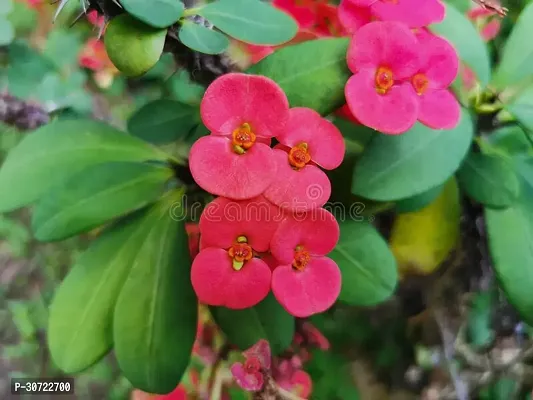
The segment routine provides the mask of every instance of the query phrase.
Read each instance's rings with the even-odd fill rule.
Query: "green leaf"
[[[156,144],[164,144],[172,142],[187,135],[193,127],[199,123],[199,115],[198,108],[177,101],[166,99],[160,99],[152,102],[148,103],[135,112],[128,121],[128,130],[131,134],[149,142]]]
[[[298,26],[294,19],[282,11],[275,8],[268,3],[255,0],[217,0],[199,9],[198,14],[205,18],[215,25],[218,29],[239,41],[261,45],[279,45],[292,39],[296,34],[298,30]]]
[[[291,107],[308,107],[314,109],[323,115],[327,115],[345,103],[344,87],[351,74],[346,64],[346,54],[349,42],[348,38],[328,38],[310,41],[285,47],[278,50],[273,54],[265,58],[247,70],[248,73],[267,76],[277,82],[288,97]]]
[[[113,225],[100,236],[78,260],[58,289],[51,304],[48,331],[48,343],[53,361],[63,371],[69,374],[81,372],[99,360],[110,350],[113,343],[113,334],[112,330],[114,308],[121,289],[131,269],[151,234],[155,225],[154,216],[154,209],[144,209]]]
[[[179,31],[179,39],[184,45],[192,49],[205,54],[221,54],[229,47],[230,43],[229,39],[224,35],[216,31],[189,21],[184,21]]]
[[[437,186],[426,191],[418,195],[405,199],[401,200],[397,202],[395,208],[398,213],[405,213],[417,211],[423,209],[435,200],[443,190],[444,185],[437,185]]]
[[[13,4],[12,0],[3,0],[1,4],[0,5],[0,15],[4,16],[9,14],[11,12],[13,8]]]
[[[122,372],[134,387],[150,393],[164,394],[173,391],[181,379],[188,365],[197,330],[198,303],[190,279],[190,270],[191,262],[189,253],[188,240],[183,221],[170,217],[169,212],[174,202],[181,201],[181,196],[171,194],[157,206],[150,222],[152,227],[144,243],[139,246],[138,253],[130,273],[121,291],[115,308],[113,325],[115,354]]]
[[[11,22],[7,19],[4,16],[0,15],[0,46],[2,46],[10,44],[13,40],[15,36],[15,31],[13,26]]]
[[[398,278],[396,261],[385,240],[371,224],[361,221],[347,220],[340,223],[340,239],[336,247],[328,256],[336,262],[341,270],[342,276],[342,286],[339,300],[351,305],[366,306],[379,304],[391,296],[396,286]]]
[[[91,120],[79,119],[53,122],[24,137],[20,144],[11,151],[0,169],[0,189],[4,194],[0,199],[0,212],[6,212],[32,203],[52,187],[62,182],[69,177],[89,166],[112,161],[135,161],[158,160],[165,161],[170,157],[158,149],[138,139],[125,134],[106,124]]]
[[[149,164],[126,162],[113,162],[92,166],[73,176],[58,188],[54,187],[35,207],[32,219],[32,228],[37,239],[41,241],[52,241],[61,240],[95,228],[112,219],[143,207],[156,200],[161,196],[173,172],[170,168]]]
[[[491,76],[491,69],[490,60],[487,47],[476,28],[466,16],[451,4],[446,4],[446,16],[444,20],[437,24],[431,25],[430,29],[435,33],[447,39],[456,49],[460,59],[472,69],[483,86],[485,86],[489,83]]]
[[[523,124],[525,128],[529,130],[530,132],[527,132],[531,135],[531,131],[533,131],[533,86],[529,86],[515,99],[513,100],[511,104],[506,105],[506,110],[514,116],[519,122]]]
[[[156,28],[166,28],[178,21],[183,14],[184,10],[184,6],[182,2],[178,0],[152,0],[148,1],[144,0],[121,0],[120,3],[127,12],[146,24]]]
[[[499,89],[512,85],[517,84],[531,77],[533,73],[533,47],[526,45],[533,35],[533,3],[529,3],[523,10],[516,22],[506,42],[500,57],[501,61],[495,72],[492,84]]]
[[[487,228],[489,249],[498,280],[509,301],[520,314],[523,320],[529,324],[533,324],[533,298],[530,293],[533,285],[533,271],[530,267],[533,263],[533,158],[522,160],[515,160],[516,167],[521,176],[522,187],[519,201],[505,209],[496,209],[486,208],[485,213]]]
[[[490,134],[487,139],[495,148],[500,149],[509,154],[525,153],[532,147],[525,133],[520,126],[507,126],[496,130]]]
[[[62,29],[56,29],[51,32],[47,38],[44,50],[44,55],[50,59],[58,68],[72,67],[73,68],[77,66],[79,53],[82,49],[84,42],[80,33],[72,30]],[[65,51],[66,48],[70,51]]]
[[[468,156],[459,170],[457,176],[461,189],[465,191],[467,195],[483,205],[491,207],[506,207],[511,205],[518,199],[520,188],[520,182],[511,164],[502,157],[471,152]]]
[[[169,79],[168,80],[168,88],[175,99],[183,103],[196,106],[200,104],[205,91],[204,87],[191,81],[189,73],[185,70],[181,70]]]
[[[486,348],[486,346],[490,346],[494,338],[495,334],[491,328],[492,322],[492,309],[494,302],[494,292],[490,290],[474,293],[470,303],[467,322],[467,329],[470,345],[477,350]]]
[[[461,120],[458,126],[452,130],[433,130],[418,123],[409,131],[398,136],[378,135],[368,144],[355,168],[352,183],[352,193],[369,199],[381,201],[395,201],[418,195],[436,186],[444,183],[458,169],[470,146],[473,136],[473,128],[471,119],[467,112],[463,110]]]
[[[40,84],[48,73],[55,72],[55,67],[51,60],[40,54],[22,41],[17,40],[9,45],[8,52],[9,64],[7,69],[8,81],[8,89],[11,94],[22,99],[27,99],[33,95],[36,87]]]
[[[224,333],[231,344],[236,345],[239,349],[244,350],[248,349],[261,339],[265,339],[269,341],[273,355],[277,355],[281,353],[289,347],[293,338],[295,329],[295,324],[294,317],[287,313],[281,305],[280,305],[271,292],[262,302],[251,308],[240,310],[235,310],[222,307],[211,307],[210,310],[215,321]]]

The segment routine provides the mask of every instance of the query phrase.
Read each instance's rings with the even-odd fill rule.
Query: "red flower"
[[[371,15],[377,19],[383,21],[395,21],[404,23],[412,28],[421,27],[440,22],[443,20],[445,13],[445,8],[440,0],[343,0],[349,2],[354,7],[350,10],[356,11],[356,8],[363,8],[368,7]],[[344,10],[351,9],[344,4]]]
[[[237,362],[232,365],[230,369],[238,385],[242,388],[248,391],[257,391],[261,390],[264,384],[264,373],[271,368],[271,352],[269,344],[266,340],[262,339],[249,349],[243,352],[245,359],[244,363]]]
[[[452,45],[444,39],[426,31],[418,35],[421,46],[422,59],[420,69],[411,77],[411,84],[417,95],[420,103],[418,120],[424,124],[434,129],[451,129],[458,125],[460,117],[460,107],[454,95],[448,90],[448,86],[452,83],[458,74],[459,62],[456,52]]]
[[[277,8],[284,11],[293,17],[296,21],[301,29],[306,29],[311,28],[314,24],[316,19],[315,4],[318,2],[315,0],[273,0],[272,5]]]
[[[330,346],[329,340],[313,325],[307,321],[302,324],[303,335],[304,333],[306,340],[309,344],[314,345],[323,350],[329,350]]]
[[[323,206],[327,201],[331,193],[331,185],[327,176],[318,166],[328,170],[337,168],[342,162],[345,151],[344,139],[336,126],[329,121],[321,117],[319,113],[309,108],[292,108],[289,112],[288,122],[283,132],[275,137],[282,144],[273,150],[277,173],[276,178],[264,193],[265,197],[276,205],[285,209],[304,211]]]
[[[376,19],[372,14],[369,7],[363,7],[355,5],[352,0],[342,0],[339,6],[338,11],[338,17],[341,24],[346,32],[350,33],[354,33],[356,30],[369,23],[374,19]]]
[[[419,43],[414,33],[403,24],[398,22],[373,22],[362,27],[353,38],[350,44],[347,55],[347,62],[350,69],[354,74],[348,81],[345,88],[345,94],[348,106],[355,118],[367,126],[387,134],[400,134],[411,128],[417,120],[419,109],[419,100],[408,79],[420,69]]]
[[[338,14],[338,10],[337,6],[325,3],[319,3],[316,7],[316,17],[315,24],[313,28],[313,31],[322,36],[343,36],[347,34],[343,26],[340,22]]]
[[[280,225],[273,237],[271,243],[271,251],[273,255],[281,264],[272,272],[272,289],[275,297],[288,312],[296,317],[303,318],[325,311],[334,303],[340,293],[341,283],[341,276],[340,271],[336,263],[325,255],[332,251],[339,238],[339,227],[333,215],[324,209],[319,208],[302,215],[294,215],[285,219]]]
[[[233,199],[248,199],[261,195],[275,177],[275,162],[272,156],[272,150],[269,146],[271,138],[278,132],[283,131],[287,121],[289,107],[287,98],[281,88],[272,80],[266,77],[237,73],[231,73],[222,76],[214,81],[206,90],[200,108],[202,120],[207,128],[211,131],[211,135],[200,138],[192,147],[189,156],[189,166],[194,179],[200,187],[213,194]]]
[[[105,23],[105,16],[101,15],[100,16],[96,10],[92,10],[87,13],[87,20],[93,25],[99,27],[103,26]]]
[[[275,380],[280,387],[303,398],[308,398],[312,391],[312,380],[309,374],[294,365],[288,360],[284,360],[279,363],[276,369],[274,376]]]
[[[482,7],[476,7],[467,12],[467,16],[472,22],[476,23],[481,30],[480,35],[481,33],[482,38],[487,42],[494,39],[498,34],[501,28],[501,20],[493,18],[499,14],[496,11]]]
[[[251,307],[263,300],[270,290],[271,270],[264,261],[256,257],[257,253],[267,251],[272,237],[281,217],[277,208],[260,196],[259,198],[243,201],[234,201],[224,198],[217,198],[206,207],[200,219],[201,243],[201,250],[194,260],[191,269],[192,284],[200,302],[210,305],[239,309]]]

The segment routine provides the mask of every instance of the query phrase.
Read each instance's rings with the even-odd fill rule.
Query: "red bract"
[[[276,298],[289,313],[297,317],[303,318],[326,310],[332,305],[339,295],[341,286],[341,275],[337,264],[329,258],[325,257],[335,246],[339,237],[339,227],[333,215],[324,209],[319,208],[308,212],[303,215],[294,215],[285,219],[280,225],[273,237],[271,243],[271,253],[282,264],[273,271],[272,278],[272,289]]]
[[[430,24],[439,22],[443,20],[445,13],[445,6],[438,0],[347,0],[353,7],[362,8],[367,7],[373,18],[384,21],[396,21],[404,23],[412,28],[422,27]],[[344,10],[349,9],[345,4]]]
[[[458,74],[459,62],[455,49],[444,39],[427,32],[419,35],[422,56],[421,67],[411,78],[412,86],[418,96],[420,104],[418,118],[420,122],[434,129],[452,129],[458,124],[460,116],[460,107],[455,97],[447,88],[454,80]]]
[[[344,28],[339,19],[338,12],[338,7],[330,4],[324,3],[319,3],[316,7],[316,21],[314,26],[313,31],[322,36],[328,37],[329,36],[342,36],[347,34]]]
[[[338,16],[339,20],[343,27],[346,32],[350,33],[354,33],[356,30],[369,23],[375,18],[373,16],[369,7],[365,7],[357,6],[350,0],[342,0],[338,8]]]
[[[314,24],[316,19],[315,6],[316,0],[273,0],[272,5],[277,8],[284,11],[292,16],[297,23],[300,29],[306,29],[312,27]]]
[[[266,251],[281,218],[277,208],[263,198],[237,202],[224,198],[217,198],[206,207],[200,219],[201,243],[201,250],[193,262],[191,272],[192,284],[200,302],[210,305],[223,306],[234,309],[241,309],[251,307],[264,299],[270,290],[271,270],[264,261],[256,257],[257,253]]]
[[[327,176],[318,166],[328,170],[336,168],[341,164],[345,151],[344,140],[340,132],[333,123],[321,117],[319,113],[309,108],[294,108],[289,111],[288,122],[283,132],[275,137],[285,147],[273,149],[276,165],[277,175],[273,182],[266,190],[264,194],[266,198],[275,204],[285,209],[304,211],[323,206],[327,201],[331,193],[331,185]]]
[[[238,385],[242,388],[249,391],[257,391],[261,390],[264,384],[264,373],[270,369],[271,363],[271,351],[268,342],[262,339],[249,349],[243,352],[246,361],[243,363],[238,362],[233,364],[230,369]]]
[[[278,365],[273,376],[279,386],[289,392],[293,393],[302,398],[308,398],[312,391],[312,380],[309,374],[295,366],[288,360],[283,360]]]
[[[330,346],[329,340],[313,325],[309,322],[305,321],[302,325],[302,334],[305,335],[305,340],[311,345],[316,346],[322,350],[329,350]]]
[[[265,143],[270,143],[270,138],[284,129],[288,116],[289,107],[287,98],[281,88],[272,80],[266,77],[236,73],[231,73],[222,76],[214,81],[206,90],[200,108],[202,120],[207,128],[211,131],[211,135],[201,138],[192,146],[189,157],[189,166],[194,179],[200,187],[213,194],[239,200],[252,198],[261,194],[271,183],[275,175],[275,165],[271,148]]]
[[[100,27],[105,24],[105,18],[104,16],[99,14],[96,10],[92,10],[87,13],[87,19],[91,24],[95,26]]]
[[[415,34],[404,24],[396,22],[373,22],[362,27],[353,38],[348,49],[347,62],[350,69],[354,74],[348,81],[345,88],[346,101],[355,118],[365,125],[387,134],[400,134],[411,128],[417,120],[419,109],[419,102],[416,94],[412,89],[409,79],[420,69],[419,44]]]
[[[494,19],[492,18],[498,15],[495,11],[481,7],[477,7],[472,9],[467,13],[467,17],[478,26],[481,31],[480,33],[483,39],[487,42],[495,38],[498,34],[501,28],[501,21],[498,19]]]

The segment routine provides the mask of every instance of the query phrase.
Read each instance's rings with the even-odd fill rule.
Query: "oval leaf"
[[[274,297],[272,293],[270,293],[262,302],[251,308],[240,310],[235,310],[222,307],[210,307],[214,320],[224,333],[230,343],[237,346],[242,350],[246,350],[252,346],[260,339],[265,339],[269,341],[273,355],[278,355],[287,349],[291,345],[295,330],[295,322],[294,317],[287,313]]]
[[[533,86],[529,86],[513,101],[505,107],[507,111],[513,115],[517,120],[531,132],[533,129]]]
[[[391,296],[396,287],[398,276],[396,262],[386,242],[373,226],[366,222],[353,220],[347,220],[340,223],[340,239],[336,247],[328,256],[336,262],[341,270],[342,276],[342,285],[339,300],[351,305],[362,306],[369,306],[379,304]]]
[[[506,42],[500,58],[501,62],[497,68],[492,82],[497,88],[502,89],[508,86],[520,83],[529,77],[533,74],[533,47],[526,45],[533,36],[533,2],[525,7],[517,20],[511,33]]]
[[[412,197],[407,199],[401,200],[397,202],[395,208],[398,213],[405,213],[410,212],[417,211],[424,208],[434,201],[439,195],[442,191],[445,185],[439,185],[421,194]]]
[[[51,305],[48,327],[48,344],[53,361],[64,372],[70,374],[81,372],[96,362],[109,351],[113,343],[112,330],[113,310],[121,289],[140,250],[151,232],[152,213],[148,210],[142,210],[117,223],[101,235],[80,258],[57,290]]]
[[[198,10],[198,14],[204,17],[217,27],[218,29],[234,38],[243,42],[261,45],[279,45],[292,39],[296,34],[298,30],[298,25],[289,15],[265,2],[254,0],[218,0],[207,5]]]
[[[165,153],[141,140],[130,136],[102,122],[80,119],[82,120],[66,120],[51,123],[24,137],[20,144],[9,153],[7,159],[0,169],[0,190],[3,194],[0,198],[0,212],[6,212],[32,203],[52,187],[62,182],[69,177],[89,166],[112,161],[132,161],[165,160],[169,157]]]
[[[181,195],[172,194],[155,206],[150,223],[151,228],[146,240],[139,248],[131,271],[121,291],[114,311],[113,332],[116,358],[123,374],[133,386],[149,393],[165,394],[173,391],[181,379],[188,365],[197,330],[198,304],[190,279],[190,270],[191,262],[189,253],[188,240],[183,221],[169,216],[174,204],[181,201]]]
[[[391,249],[397,260],[399,269],[401,274],[413,273],[422,275],[429,274],[436,270],[448,256],[459,240],[460,228],[460,217],[461,213],[459,193],[456,181],[452,178],[433,202],[419,211],[399,214],[394,221],[391,233],[390,242]]]
[[[134,113],[127,122],[128,130],[131,134],[149,142],[156,144],[165,144],[170,143],[182,137],[186,137],[190,132],[199,122],[199,115],[198,108],[185,104],[181,102],[167,99],[159,99],[146,104]]]
[[[166,28],[178,21],[183,14],[184,10],[184,6],[182,2],[178,0],[152,0],[148,1],[144,0],[120,0],[120,3],[127,12],[146,24],[156,28]]]
[[[468,18],[451,4],[446,3],[446,15],[443,21],[430,27],[433,32],[445,38],[454,46],[458,53],[459,58],[475,73],[482,86],[486,86],[489,82],[491,77],[491,68],[488,50],[486,45],[476,28]]]
[[[490,207],[506,207],[512,205],[519,196],[520,184],[519,180],[512,166],[504,158],[494,155],[489,155],[478,153],[470,153],[459,170],[457,176],[461,189],[465,191],[467,195],[480,203]]]
[[[41,241],[50,241],[61,240],[92,229],[101,225],[109,220],[145,206],[161,196],[167,183],[173,174],[172,169],[156,165],[124,162],[102,164],[90,167],[75,175],[63,185],[52,189],[35,207],[32,219],[32,228],[37,239]]]
[[[533,159],[517,160],[515,165],[521,176],[521,195],[518,201],[510,207],[503,209],[485,209],[489,249],[498,280],[509,301],[517,310],[525,322],[529,325],[533,324],[533,298],[530,293],[533,286],[533,245]]]
[[[345,103],[344,90],[345,85],[351,74],[346,63],[346,54],[349,42],[348,38],[329,38],[310,41],[282,48],[248,69],[248,73],[267,76],[275,81],[285,92],[289,100],[291,107],[310,107],[323,115],[327,115]]]
[[[444,183],[458,169],[470,146],[473,136],[473,128],[471,119],[467,112],[463,110],[461,121],[454,130],[433,130],[419,123],[406,133],[396,136],[378,135],[367,145],[359,161],[355,166],[352,183],[352,193],[369,199],[381,201],[395,201],[418,195],[436,186]]]
[[[184,21],[179,31],[179,39],[184,45],[192,49],[205,54],[221,54],[229,47],[230,43],[229,39],[221,33],[189,21]]]

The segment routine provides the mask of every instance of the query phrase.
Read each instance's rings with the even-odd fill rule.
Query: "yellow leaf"
[[[440,266],[457,244],[460,232],[460,217],[461,213],[458,187],[455,178],[452,178],[445,186],[440,195],[431,203],[423,209],[413,212],[399,214],[394,221],[390,241],[390,247],[397,260],[400,275],[427,275],[432,273]]]

